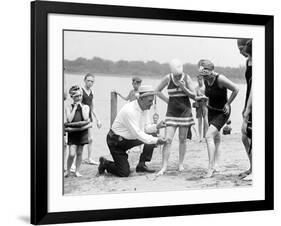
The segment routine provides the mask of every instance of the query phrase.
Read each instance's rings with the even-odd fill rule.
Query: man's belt
[[[121,136],[116,134],[110,129],[109,133],[108,134],[110,138],[117,138],[118,141],[121,141],[125,139]]]

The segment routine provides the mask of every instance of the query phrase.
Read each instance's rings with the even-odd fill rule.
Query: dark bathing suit
[[[83,92],[83,94],[82,103],[89,106],[90,110],[89,113],[89,117],[92,122],[92,116],[91,111],[92,113],[92,109],[93,105],[92,107],[93,94],[91,90],[89,96],[84,89],[85,88],[82,88]]]
[[[88,130],[86,129],[87,130],[79,131],[69,132],[68,135],[68,145],[83,145],[88,144]],[[82,109],[80,105],[78,105],[77,109],[76,109],[74,117],[72,121],[73,122],[75,122],[84,121],[82,113]],[[73,110],[74,105],[71,105]]]
[[[225,105],[227,102],[227,89],[225,88],[220,88],[218,84],[218,79],[219,75],[217,74],[215,77],[214,83],[210,86],[207,81],[204,80],[205,86],[205,95],[209,98],[208,111],[208,117],[209,125],[213,125],[214,126],[220,131],[229,118],[230,114],[224,114],[223,110]]]

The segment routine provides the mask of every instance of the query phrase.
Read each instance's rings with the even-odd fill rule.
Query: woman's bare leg
[[[187,135],[188,129],[192,129],[191,128],[184,126],[186,127],[179,127],[179,171],[183,171],[184,169],[183,163],[186,151]]]
[[[199,142],[202,142],[203,137],[202,134],[202,128],[203,130],[202,125],[202,119],[201,115],[198,119],[198,126],[199,138]]]
[[[203,119],[203,136],[205,139],[208,129],[209,125],[208,124],[208,120],[207,116],[204,116]]]
[[[215,157],[216,147],[214,142],[214,138],[217,134],[218,132],[217,128],[212,125],[209,126],[206,136],[206,140],[208,151],[209,161],[208,172],[206,176],[207,177],[211,177],[213,175],[215,162]]]
[[[170,150],[173,138],[177,127],[169,126],[167,126],[165,132],[165,136],[167,140],[167,143],[163,146],[162,155],[162,166],[161,170],[156,174],[158,175],[163,175],[166,170],[167,170],[169,154],[170,154]]]
[[[252,170],[252,155],[250,147],[251,147],[250,143],[251,141],[244,132],[242,129],[242,141],[244,145],[249,161],[250,165],[249,169],[244,172],[240,174],[239,173],[239,177],[244,177],[250,174],[251,174]]]
[[[221,135],[219,131],[215,136],[214,138],[215,150],[215,168],[218,169],[219,167],[221,153],[220,149],[221,139]]]
[[[77,146],[76,157],[76,168],[75,175],[78,177],[82,176],[79,171],[80,171],[80,169],[82,162],[82,161],[83,145],[79,145]]]

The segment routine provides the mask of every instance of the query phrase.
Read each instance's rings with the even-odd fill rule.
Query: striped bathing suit
[[[189,98],[185,92],[177,85],[174,83],[173,74],[170,74],[169,77],[170,78],[169,83],[167,89],[169,97],[169,99],[165,121],[167,126],[186,126],[188,127],[195,124],[193,119],[191,106]],[[183,74],[181,80],[186,81],[185,76],[187,75]]]

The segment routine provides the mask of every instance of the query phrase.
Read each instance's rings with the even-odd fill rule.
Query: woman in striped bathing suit
[[[162,175],[167,169],[169,154],[171,146],[172,141],[177,128],[179,128],[179,171],[184,171],[183,163],[186,150],[186,141],[187,133],[191,125],[194,125],[194,122],[192,114],[191,106],[189,98],[195,99],[196,95],[190,77],[186,74],[183,73],[183,65],[179,60],[175,59],[171,61],[170,66],[171,73],[165,76],[160,83],[156,89],[157,95],[168,104],[165,122],[166,124],[166,135],[167,143],[164,145],[162,155],[162,167],[157,175]],[[166,86],[167,88],[169,99],[161,92]]]
[[[198,64],[199,70],[199,74],[204,78],[205,88],[205,95],[209,98],[208,109],[208,117],[209,127],[206,134],[206,140],[208,151],[209,160],[209,164],[208,171],[206,177],[212,177],[212,176],[216,169],[216,165],[218,162],[220,152],[219,147],[220,149],[221,137],[220,130],[228,120],[230,115],[231,110],[230,105],[237,95],[239,90],[235,84],[223,75],[218,73],[214,72],[214,65],[211,61],[207,60],[200,60]],[[231,91],[230,97],[228,98],[227,94],[227,90]]]

